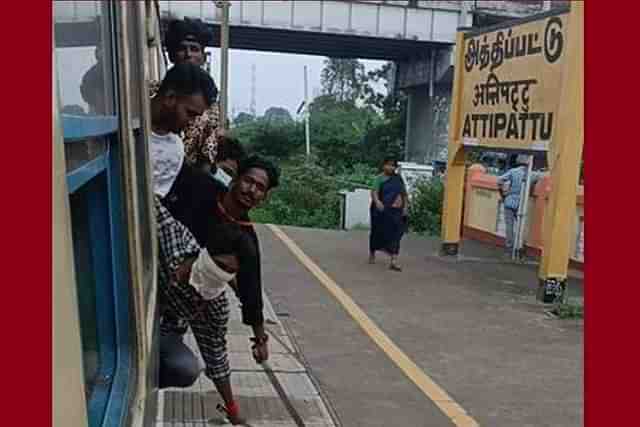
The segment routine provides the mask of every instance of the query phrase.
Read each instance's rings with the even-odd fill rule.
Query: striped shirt
[[[158,240],[159,255],[158,272],[158,286],[160,293],[160,298],[161,308],[166,302],[167,289],[175,279],[175,274],[180,265],[188,258],[197,256],[201,250],[195,238],[187,228],[173,217],[167,209],[162,204],[159,198],[155,195],[154,202]]]

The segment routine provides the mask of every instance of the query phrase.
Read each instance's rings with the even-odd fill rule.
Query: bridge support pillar
[[[407,105],[405,147],[405,160],[421,163],[426,160],[429,150],[429,146],[433,136],[433,109],[432,100],[429,95],[429,89],[428,85],[421,85],[407,89]]]
[[[447,146],[447,136],[449,112],[451,101],[451,88],[448,84],[435,86],[430,95],[429,84],[403,89],[408,96],[407,105],[407,117],[405,139],[405,160],[420,163],[427,163],[438,158],[439,152]]]
[[[448,124],[451,101],[453,78],[453,61],[451,49],[438,49],[434,48],[418,54],[408,60],[396,63],[395,88],[402,91],[408,96],[407,105],[405,143],[405,160],[420,163],[428,163],[438,158],[440,153],[448,146]],[[445,157],[438,160],[446,160]]]

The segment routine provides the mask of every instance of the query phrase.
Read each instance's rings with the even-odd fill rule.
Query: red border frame
[[[637,57],[636,38],[640,8],[639,2],[621,2],[589,1],[585,8],[585,161],[588,165],[585,173],[587,232],[589,241],[585,279],[586,320],[585,325],[585,425],[589,427],[634,425],[638,421],[634,410],[638,402],[638,387],[640,377],[637,330],[640,295],[637,273],[631,269],[638,264],[638,227],[628,223],[638,216],[632,203],[637,192],[634,187],[638,181],[635,161],[638,152],[635,130],[629,128],[638,124],[635,92],[638,72],[634,65],[626,62]]]
[[[634,424],[640,375],[635,327],[638,323],[639,281],[630,270],[637,262],[638,229],[621,224],[634,215],[634,207],[629,205],[636,178],[637,141],[633,130],[627,131],[627,126],[637,124],[637,99],[629,92],[637,85],[637,69],[624,63],[637,55],[635,36],[640,6],[637,2],[590,2],[586,8],[585,37],[585,122],[586,126],[585,149],[587,198],[586,211],[589,240],[586,270],[585,407],[585,426],[592,427]],[[5,228],[5,294],[3,340],[7,349],[2,355],[4,392],[12,402],[3,401],[2,425],[46,425],[51,423],[51,328],[50,265],[42,260],[51,260],[51,221],[42,215],[51,208],[51,150],[43,148],[51,136],[51,2],[9,2],[5,2],[3,28],[7,58],[24,55],[24,64],[3,64],[5,121],[4,138],[5,156],[15,156],[15,162],[5,158],[5,206],[1,211]]]
[[[52,201],[51,192],[52,163],[51,138],[51,96],[52,2],[3,2],[2,36],[5,52],[2,68],[3,100],[3,205],[2,213],[4,261],[3,266],[3,349],[0,364],[3,368],[2,405],[4,409],[0,419],[1,425],[51,425],[52,359],[51,258],[52,254],[51,219],[44,212],[51,212]]]

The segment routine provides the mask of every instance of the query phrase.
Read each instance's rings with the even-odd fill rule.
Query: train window
[[[104,139],[96,138],[91,138],[75,143],[71,143],[65,144],[65,158],[67,170],[70,171],[77,170],[82,166],[89,163],[94,160],[98,159],[106,153],[106,144]]]
[[[154,238],[151,219],[153,215],[147,142],[150,121],[145,79],[148,74],[146,47],[145,8],[140,2],[76,1],[55,1],[54,6],[55,67],[60,115],[64,139],[67,182],[70,202],[72,234],[83,357],[83,366],[89,426],[116,425],[128,409],[127,392],[135,358],[131,358],[130,346],[134,344],[135,322],[145,320],[132,311],[132,302],[139,294],[132,289],[140,285],[143,289],[149,317],[155,314],[151,292],[155,289]],[[133,230],[137,250],[129,251],[130,236]],[[118,28],[126,30],[126,38],[116,38]],[[130,275],[130,266],[134,265],[141,275]],[[131,108],[126,115],[124,109],[125,101]],[[122,89],[124,81],[129,86],[126,92]],[[129,214],[136,215],[136,220],[130,221]]]
[[[108,18],[108,11],[102,1],[56,1],[54,5],[56,60],[56,66],[59,71],[58,76],[62,113],[74,115],[113,115],[115,110],[115,101],[113,85],[113,62],[110,20]]]
[[[115,105],[114,72],[110,23],[108,10],[100,1],[56,1],[54,5],[56,62],[63,129],[65,140],[65,155],[68,171],[74,170],[95,160],[106,153],[106,146],[103,136],[115,132],[117,128],[117,122]]]
[[[72,238],[74,249],[74,263],[77,287],[78,308],[81,321],[81,335],[83,351],[83,363],[85,383],[85,392],[89,401],[94,389],[95,384],[100,380],[99,375],[101,363],[109,362],[101,359],[98,336],[97,299],[95,282],[96,276],[95,262],[101,260],[94,260],[91,242],[89,197],[89,188],[84,188],[70,196],[72,231]]]

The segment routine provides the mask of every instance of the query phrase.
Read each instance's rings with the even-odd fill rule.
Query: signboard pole
[[[544,223],[544,244],[539,274],[538,298],[544,302],[553,302],[565,299],[571,236],[575,219],[576,201],[583,142],[584,97],[584,2],[572,2],[569,18],[569,31],[567,39],[567,58],[563,81],[559,116],[555,126],[555,134],[553,155],[550,160],[552,187]]]
[[[450,118],[450,127],[448,149],[448,161],[443,206],[442,233],[442,243],[441,254],[449,256],[458,256],[463,209],[463,196],[465,177],[465,152],[461,142],[461,124],[462,80],[464,68],[464,33],[459,31],[456,38],[455,63],[452,102]]]
[[[528,211],[528,204],[530,195],[531,179],[533,168],[533,157],[531,154],[528,158],[527,174],[524,178],[523,186],[521,189],[520,199],[521,201],[518,208],[517,227],[514,244],[513,246],[512,259],[516,260],[521,258],[523,252],[524,240],[525,223]]]

